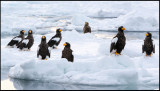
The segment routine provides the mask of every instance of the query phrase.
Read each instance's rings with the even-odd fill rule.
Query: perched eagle
[[[85,22],[84,28],[83,29],[83,33],[91,33],[91,29],[88,22]]]
[[[151,56],[152,52],[155,53],[155,45],[153,44],[152,35],[151,33],[147,32],[146,35],[146,37],[144,41],[144,45],[142,45],[142,53],[146,52],[146,56]]]
[[[20,42],[20,41],[24,39],[24,35],[25,31],[23,29],[21,32],[20,30],[20,35],[13,38],[13,39],[6,45],[11,47],[18,46]]]
[[[37,54],[38,59],[40,55],[41,60],[47,59],[46,60],[48,59],[46,58],[50,58],[50,52],[48,48],[48,44],[46,42],[46,37],[44,36],[42,36],[41,43],[38,47]]]
[[[62,52],[62,58],[66,58],[68,61],[73,62],[74,61],[74,57],[72,53],[73,52],[70,48],[70,44],[67,42],[63,44],[65,45],[63,46],[65,46]]]
[[[28,32],[28,36],[20,42],[18,46],[16,47],[22,50],[23,49],[25,49],[30,50],[30,49],[32,46],[34,42],[34,39],[32,34],[32,30],[29,30]]]
[[[62,30],[61,29],[57,29],[56,31],[56,35],[51,38],[48,43],[48,46],[54,49],[55,47],[56,49],[62,39],[61,32]]]
[[[122,50],[124,49],[126,42],[126,38],[123,31],[126,29],[122,26],[121,25],[118,29],[118,32],[116,36],[112,39],[110,49],[110,53],[112,52],[115,52],[113,53],[117,56],[120,55]],[[113,50],[114,50],[115,51],[113,51]]]

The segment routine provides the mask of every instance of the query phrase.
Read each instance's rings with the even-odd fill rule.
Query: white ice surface
[[[100,2],[96,1],[92,2],[91,1],[87,2],[77,2],[73,1],[61,2],[29,2],[31,1],[23,2],[8,2],[2,1],[2,20],[1,22],[2,28],[1,30],[2,34],[17,34],[19,30],[23,29],[26,30],[32,29],[36,33],[42,34],[43,33],[49,33],[54,31],[53,27],[62,27],[70,30],[74,29],[82,31],[85,22],[89,22],[89,23],[91,27],[92,31],[101,30],[112,30],[112,31],[117,29],[117,27],[123,25],[126,29],[128,31],[159,31],[159,2],[157,1],[139,1],[141,2],[134,1],[130,2],[130,1],[115,2],[111,1],[104,1]],[[108,17],[116,17],[118,18],[108,19],[102,19],[104,20],[92,18],[90,17],[101,17],[99,18]],[[41,28],[44,27],[46,28]]]
[[[68,31],[62,32],[62,40],[58,48],[58,49],[51,50],[51,58],[42,61],[37,58],[37,48],[41,40],[41,35],[35,35],[35,42],[33,46],[30,51],[19,51],[18,49],[10,48],[5,48],[5,45],[9,42],[10,38],[1,39],[2,43],[1,48],[2,55],[1,53],[1,66],[4,67],[15,66],[10,69],[9,74],[10,77],[29,80],[40,80],[48,82],[56,82],[76,84],[102,85],[111,85],[134,84],[159,84],[159,44],[158,40],[155,40],[156,52],[152,57],[145,57],[141,50],[143,40],[134,40],[126,41],[126,45],[123,51],[121,56],[110,55],[109,51],[111,39],[103,39],[95,37],[93,34],[80,34],[74,30],[72,31]],[[68,42],[71,44],[71,48],[74,52],[74,62],[72,63],[61,57],[64,46],[62,45],[66,42]],[[53,35],[52,33],[45,35],[48,41]],[[9,57],[5,56],[9,54]]]
[[[85,22],[87,21],[91,27],[92,31],[101,30],[106,30],[117,31],[117,27],[123,25],[126,29],[126,31],[159,31],[159,1],[137,1],[139,2],[131,1],[123,1],[119,2],[105,1],[100,2],[96,1],[92,2],[82,2],[78,1],[74,2],[69,1],[67,2],[62,2],[58,1],[54,2],[47,1],[49,2],[29,2],[31,1],[23,2],[9,2],[1,1],[1,14],[2,18],[1,23],[1,35],[9,34],[11,35],[18,34],[21,29],[27,30],[32,29],[34,32],[35,42],[30,51],[20,51],[15,48],[4,48],[11,39],[11,37],[1,39],[1,67],[6,67],[15,66],[10,69],[9,76],[15,78],[30,80],[41,80],[49,82],[56,82],[80,84],[112,85],[121,84],[159,84],[159,40],[154,40],[156,51],[151,57],[145,57],[142,53],[142,46],[143,40],[127,40],[125,48],[122,52],[122,56],[115,57],[114,55],[110,55],[109,51],[111,39],[103,39],[97,38],[91,34],[80,34],[74,30],[75,31],[70,31],[62,32],[62,40],[60,44],[57,49],[51,50],[51,57],[47,60],[42,61],[37,58],[37,48],[41,40],[41,35],[36,34],[45,34],[47,37],[47,42],[55,34],[51,33],[60,27],[71,30],[75,29],[81,31],[82,31]],[[64,47],[63,43],[68,42],[71,44],[71,48],[74,52],[74,63],[67,62],[67,59],[61,59],[61,53]],[[96,19],[90,17],[118,17],[111,19]]]

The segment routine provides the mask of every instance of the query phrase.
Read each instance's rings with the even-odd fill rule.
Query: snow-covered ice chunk
[[[51,82],[58,82],[76,84],[102,85],[113,85],[118,84],[116,85],[125,84],[159,84],[158,78],[159,76],[158,72],[159,70],[159,41],[155,39],[155,44],[157,52],[150,57],[146,57],[141,54],[141,46],[142,40],[127,40],[125,48],[122,53],[122,55],[118,56],[110,55],[109,50],[110,43],[111,39],[103,39],[95,37],[94,34],[81,34],[74,30],[70,31],[63,31],[63,41],[59,44],[59,48],[51,51],[51,56],[48,60],[42,61],[37,58],[37,47],[41,40],[41,35],[35,35],[35,42],[30,52],[26,51],[20,52],[15,49],[4,48],[10,39],[11,38],[2,39],[1,52],[2,50],[2,67],[14,66],[9,70],[9,76],[13,78],[36,80],[46,81]],[[74,62],[72,63],[61,57],[62,55],[62,51],[64,47],[63,45],[67,40],[71,44],[71,48],[74,52]],[[53,33],[45,35],[48,37],[52,37]],[[11,57],[7,57],[8,53]]]

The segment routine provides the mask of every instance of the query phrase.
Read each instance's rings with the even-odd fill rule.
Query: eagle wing
[[[22,39],[21,37],[17,36],[13,38],[8,44],[8,46],[12,46],[16,44],[16,47]]]
[[[144,45],[142,45],[142,53],[144,53]]]
[[[14,37],[12,40],[20,42],[22,39],[23,38],[18,37]]]
[[[114,51],[112,50],[115,49],[116,44],[118,40],[118,38],[116,37],[114,37],[111,42],[110,51],[110,52]]]
[[[47,52],[48,50],[47,54],[49,57],[50,59],[50,55],[51,51],[52,50],[48,49],[48,43],[47,46]]]
[[[39,55],[40,44],[37,49],[37,57],[38,59]]]
[[[25,47],[29,42],[29,39],[28,38],[24,38],[26,39],[21,40],[17,46],[17,48],[23,49],[21,48]]]
[[[61,39],[62,38],[56,37],[55,36],[51,38],[48,43],[49,47],[53,47],[52,46],[56,47]]]
[[[51,40],[56,41],[56,43],[61,39],[58,37],[56,37]]]
[[[155,53],[155,43],[152,39],[153,47],[153,53]]]
[[[153,47],[153,53],[155,53],[155,44]]]
[[[29,39],[25,39],[21,42],[24,43],[27,45],[29,41]]]

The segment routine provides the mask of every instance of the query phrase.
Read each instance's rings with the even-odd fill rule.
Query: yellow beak
[[[124,26],[122,29],[123,30],[125,30]]]
[[[66,46],[68,44],[64,43],[63,46]]]
[[[31,31],[28,32],[31,33]]]
[[[26,31],[23,30],[22,32],[24,33]]]
[[[43,40],[45,37],[46,36],[42,36]]]
[[[60,29],[59,31],[61,32],[63,30]]]
[[[148,34],[147,32],[146,36],[150,35]]]

